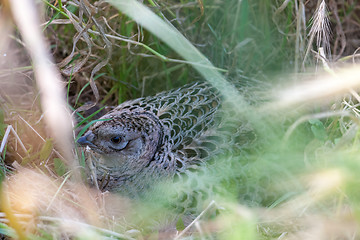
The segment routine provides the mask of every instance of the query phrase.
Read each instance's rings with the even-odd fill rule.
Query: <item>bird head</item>
[[[141,165],[146,164],[151,161],[155,154],[162,144],[164,132],[163,127],[158,117],[151,112],[141,111],[119,110],[117,109],[105,115],[88,130],[85,135],[79,138],[77,142],[82,146],[88,146],[95,152],[101,155],[102,158],[105,159],[105,164],[111,167],[120,167],[123,163],[139,164]]]

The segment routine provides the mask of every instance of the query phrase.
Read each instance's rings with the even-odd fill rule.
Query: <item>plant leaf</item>
[[[53,148],[53,146],[52,139],[46,139],[46,142],[45,143],[40,151],[39,157],[41,161],[43,161],[47,160],[52,152]]]
[[[62,160],[58,158],[55,158],[53,159],[54,163],[54,169],[57,174],[57,175],[62,176],[67,172],[67,170],[66,166]]]

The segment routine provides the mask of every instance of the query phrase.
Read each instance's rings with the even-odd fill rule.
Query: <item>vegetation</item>
[[[360,97],[357,92],[360,86],[358,64],[360,3],[356,1],[302,1],[230,0],[186,1],[122,1],[60,1],[44,0],[36,5],[31,1],[2,0],[0,4],[0,89],[0,126],[1,146],[0,177],[2,184],[0,190],[0,236],[23,239],[94,238],[141,239],[145,238],[204,239],[358,239],[358,232],[360,199],[358,173],[360,169],[358,128]],[[66,97],[67,107],[73,111],[77,124],[72,127],[74,140],[103,113],[127,100],[182,86],[193,81],[209,81],[234,100],[234,110],[251,123],[257,135],[257,145],[247,157],[250,163],[229,170],[219,159],[217,169],[228,169],[222,174],[238,177],[243,183],[240,187],[237,181],[224,183],[222,187],[232,189],[231,193],[209,201],[188,229],[182,221],[177,221],[177,235],[165,231],[166,227],[153,222],[168,216],[161,204],[137,203],[114,194],[98,192],[83,185],[80,180],[86,178],[86,153],[71,148],[67,115],[61,102]],[[48,45],[32,40],[29,36],[37,37],[36,32],[26,33],[26,29],[33,29],[31,14],[40,15],[42,34]],[[59,84],[57,72],[48,62],[45,50],[49,51],[63,78],[61,88],[52,87]],[[203,176],[205,182],[217,176]],[[241,86],[239,94],[233,86]],[[179,32],[169,27],[170,22]]]

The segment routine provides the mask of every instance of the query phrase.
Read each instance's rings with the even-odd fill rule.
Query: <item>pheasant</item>
[[[217,165],[218,158],[229,162],[222,165],[232,169],[234,164],[246,165],[246,160],[230,161],[233,157],[238,157],[249,149],[255,139],[255,135],[248,122],[242,121],[228,105],[217,89],[206,83],[194,83],[181,88],[159,93],[157,95],[135,99],[123,103],[99,119],[78,141],[80,145],[89,147],[97,156],[94,165],[98,182],[101,189],[120,193],[133,198],[140,198],[163,181],[177,182],[175,198],[184,204],[177,204],[179,212],[196,208],[201,199],[206,199],[215,192],[216,186],[208,181],[200,181],[199,178],[208,172],[221,171]],[[224,179],[216,179],[215,182],[219,182]],[[189,188],[184,187],[187,181]],[[226,171],[219,174],[226,175]]]

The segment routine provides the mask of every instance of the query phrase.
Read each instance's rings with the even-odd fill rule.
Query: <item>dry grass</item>
[[[44,5],[34,5],[32,1],[1,1],[0,36],[0,133],[2,137],[0,170],[3,181],[1,192],[0,234],[21,239],[99,238],[140,239],[151,237],[180,239],[191,233],[194,238],[206,239],[214,236],[223,239],[358,239],[357,209],[359,205],[357,173],[360,169],[358,155],[358,144],[360,68],[357,64],[360,32],[358,14],[360,6],[356,1],[278,1],[270,3],[243,1],[234,1],[225,5],[221,2],[149,1],[149,6],[160,18],[158,23],[137,19],[132,15],[126,16],[105,2],[67,1],[66,6],[54,1],[43,1]],[[145,211],[145,207],[115,194],[102,193],[84,185],[84,156],[71,145],[79,129],[73,129],[68,111],[78,110],[72,116],[84,125],[92,120],[93,110],[81,111],[97,104],[114,106],[125,100],[176,87],[201,78],[191,67],[199,71],[216,86],[220,86],[218,69],[229,81],[237,83],[238,79],[257,79],[239,83],[249,88],[252,105],[245,106],[261,140],[262,148],[253,157],[258,159],[257,163],[250,166],[247,186],[251,189],[261,188],[259,179],[269,179],[271,188],[266,190],[277,194],[274,201],[264,206],[253,207],[240,205],[232,199],[227,198],[215,201],[220,215],[209,219],[200,215],[189,229],[175,233],[165,224],[160,224],[162,217]],[[203,64],[192,58],[195,50],[188,56],[174,46],[165,46],[166,40],[158,28],[169,21],[218,68],[213,68],[204,56],[199,55]],[[272,82],[280,83],[282,87],[264,89]],[[282,73],[278,80],[273,80],[274,69]]]

